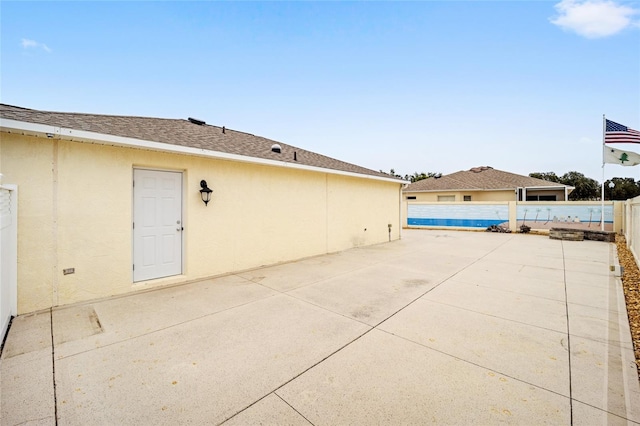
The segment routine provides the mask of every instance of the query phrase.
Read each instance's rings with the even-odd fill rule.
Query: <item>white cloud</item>
[[[21,41],[21,46],[25,49],[36,49],[40,48],[46,51],[47,52],[51,52],[51,50],[46,44],[37,42],[38,41],[23,38]]]
[[[630,7],[619,4],[613,1],[599,0],[563,0],[554,6],[559,15],[549,20],[554,24],[566,30],[572,31],[582,36],[589,38],[599,38],[613,35],[629,27],[638,26],[638,22],[633,22],[632,17],[638,13],[638,11]]]

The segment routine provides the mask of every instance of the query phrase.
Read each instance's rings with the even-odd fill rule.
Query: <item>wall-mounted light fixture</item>
[[[205,206],[207,205],[211,198],[211,193],[213,192],[208,186],[206,180],[201,180],[200,184],[201,188],[200,192],[202,200],[205,204]]]

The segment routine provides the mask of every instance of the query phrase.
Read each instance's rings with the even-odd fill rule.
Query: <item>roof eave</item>
[[[441,192],[445,191],[454,192],[476,192],[483,191],[481,192],[492,191],[511,191],[515,188],[492,189],[480,188],[451,188],[449,189],[440,189],[418,190],[406,190],[403,192]]]
[[[481,191],[485,192],[494,191],[512,191],[519,187],[507,187],[505,188],[498,188],[494,189],[482,188],[468,188],[456,189],[458,188],[450,189],[438,189],[420,190],[416,190],[404,189],[403,192],[442,192],[447,191],[454,192],[462,192],[466,191],[470,192],[475,191]],[[556,190],[564,190],[566,188],[572,191],[575,187],[565,186],[525,186],[521,188],[529,189],[533,189]]]
[[[571,188],[571,189],[575,188],[570,186],[564,185],[560,185],[556,186],[526,186],[523,188],[530,189],[546,189],[563,190],[566,188]]]
[[[369,179],[405,185],[406,181],[395,178],[377,176],[313,166],[228,153],[165,143],[99,133],[54,126],[50,125],[13,120],[0,117],[0,129],[4,132],[51,138],[86,143],[91,143],[140,149],[211,158],[287,168]]]

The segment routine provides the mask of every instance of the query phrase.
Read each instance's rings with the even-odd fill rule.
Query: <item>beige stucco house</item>
[[[0,169],[2,184],[14,188],[17,201],[17,314],[21,314],[57,306],[167,285],[177,284],[251,268],[400,239],[402,181],[378,172],[258,136],[208,124],[198,119],[168,119],[41,111],[0,104]],[[206,188],[211,188],[210,201],[205,204]]]
[[[402,224],[406,227],[442,227],[485,228],[489,226],[509,222],[514,229],[518,215],[516,203],[528,202],[541,203],[535,209],[542,209],[542,203],[566,202],[570,193],[574,188],[570,186],[498,170],[484,166],[456,172],[445,176],[432,177],[409,184],[403,190]],[[544,206],[546,212],[550,209]]]
[[[519,175],[483,166],[457,172],[447,175],[425,179],[410,184],[403,190],[404,200],[435,202],[440,201],[450,202],[473,201],[567,201],[569,195],[574,188],[569,186],[527,176]]]

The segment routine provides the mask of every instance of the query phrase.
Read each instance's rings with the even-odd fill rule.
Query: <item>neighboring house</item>
[[[444,202],[480,201],[484,202],[503,201],[567,201],[573,187],[536,178],[514,174],[484,166],[437,177],[433,177],[412,183],[403,190],[404,199],[411,201]]]
[[[381,173],[258,136],[211,125],[196,119],[168,119],[39,111],[0,104],[0,173],[4,174],[2,183],[17,189],[17,314],[165,285],[177,284],[241,270],[400,239],[402,181]],[[207,205],[203,201],[204,180],[213,193]]]
[[[441,227],[486,228],[492,225],[509,225],[514,229],[518,214],[515,202],[530,201],[555,203],[567,200],[569,193],[575,188],[561,184],[493,169],[489,167],[477,167],[466,171],[461,171],[438,177],[432,177],[412,183],[403,190],[403,199],[402,220],[403,226],[416,227]],[[545,207],[545,212],[551,209]]]

